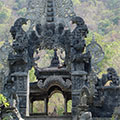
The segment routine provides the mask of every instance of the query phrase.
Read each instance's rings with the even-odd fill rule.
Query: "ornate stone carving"
[[[84,53],[83,53],[85,49],[86,45],[85,40],[84,40],[87,35],[88,31],[88,29],[86,25],[85,24],[84,20],[80,17],[74,17],[72,20],[73,24],[76,24],[76,27],[71,34],[70,38],[71,42],[71,63],[72,79],[72,90],[73,90],[72,94],[72,98],[74,98],[73,106],[73,117],[78,116],[78,114],[82,114],[83,112],[87,111],[88,108],[87,103],[87,99],[86,92],[81,93],[83,86],[85,86],[87,81],[86,76],[90,71],[91,69],[91,59],[90,52]],[[78,95],[81,94],[81,96],[79,99]],[[77,115],[77,108],[79,109],[78,112],[79,111]],[[80,92],[79,94],[75,91],[79,91]],[[78,106],[79,104],[80,102],[80,107]],[[80,100],[79,101],[79,102],[76,101]],[[82,110],[81,108],[82,105]]]
[[[17,90],[20,91],[26,91],[27,90],[26,85],[27,87],[27,80],[26,82],[27,77],[23,76],[18,76],[17,79]]]
[[[73,24],[75,23],[77,25],[75,29],[73,30],[71,38],[71,50],[72,62],[73,66],[72,67],[73,71],[82,70],[80,71],[85,71],[89,72],[91,67],[90,63],[91,57],[89,52],[88,52],[84,54],[83,54],[86,44],[84,39],[87,35],[88,31],[88,29],[84,22],[84,20],[80,17],[74,17],[72,20]]]
[[[111,84],[109,85],[114,86],[119,86],[120,82],[119,84],[119,76],[117,74],[116,70],[113,68],[108,68],[107,70],[107,74],[103,74],[101,80],[99,81],[103,82],[100,84],[103,86],[109,81],[111,81]]]
[[[89,91],[87,86],[83,86],[80,92],[80,105],[83,106],[88,106],[88,100],[90,95],[90,91]]]
[[[26,50],[28,43],[27,35],[23,29],[22,27],[25,23],[26,25],[28,20],[24,18],[19,18],[19,20],[18,18],[14,24],[15,25],[11,27],[10,31],[12,35],[13,39],[15,39],[15,41],[13,43],[13,47],[16,52],[19,53],[24,52],[22,51]]]
[[[90,44],[86,47],[86,51],[88,52],[89,51],[91,55],[91,66],[94,72],[98,74],[100,72],[100,68],[98,68],[97,64],[102,61],[104,57],[104,53],[101,46],[95,41],[94,35],[93,34],[93,38]]]
[[[8,56],[10,51],[11,53],[12,49],[12,48],[9,41],[8,40],[8,35],[6,35],[6,41],[5,39],[4,43],[0,48],[0,67],[1,65],[0,70],[0,82],[1,86],[0,87],[0,91],[4,89],[3,87],[5,83],[6,84],[9,74],[10,69],[9,68]]]
[[[62,77],[58,76],[51,76],[47,78],[44,82],[41,80],[39,81],[37,85],[38,85],[38,86],[41,90],[45,90],[45,91],[49,89],[49,88],[53,86],[56,85],[60,87],[61,89],[65,90],[71,87],[71,83],[72,84],[70,80],[68,78],[65,82],[65,79],[64,81]],[[51,85],[52,85],[52,86],[51,86]]]
[[[41,24],[42,25],[46,23],[47,22],[53,22],[53,20],[56,24],[63,23],[67,26],[69,27],[69,24],[68,24],[72,17],[76,15],[75,14],[73,8],[73,4],[71,0],[55,0],[57,1],[51,0],[46,1],[42,0],[35,0],[37,1],[28,0],[28,6],[26,16],[26,18],[31,20],[31,25],[32,27],[37,24]]]
[[[19,98],[19,107],[22,108],[26,108],[26,96],[19,96],[20,100]]]
[[[88,33],[88,29],[84,21],[81,17],[75,16],[73,9],[72,0],[28,0],[28,7],[27,11],[26,18],[20,18],[16,20],[14,26],[12,26],[10,31],[14,40],[12,47],[15,51],[9,52],[7,49],[11,50],[11,47],[4,46],[0,48],[1,58],[0,56],[0,61],[6,65],[8,65],[6,61],[9,60],[9,66],[10,70],[7,74],[6,81],[7,81],[4,87],[6,95],[9,100],[11,105],[13,105],[15,99],[19,103],[18,107],[22,115],[26,115],[26,111],[27,102],[29,97],[29,93],[27,93],[29,90],[27,77],[24,73],[28,73],[28,70],[35,66],[35,60],[41,58],[34,58],[34,53],[37,53],[37,49],[55,49],[55,53],[51,63],[52,66],[57,67],[59,63],[58,57],[56,51],[57,48],[62,48],[65,52],[65,59],[64,68],[55,68],[51,69],[50,67],[39,72],[43,74],[39,77],[39,73],[36,68],[36,74],[37,78],[40,78],[35,84],[33,82],[33,89],[37,90],[37,93],[43,93],[42,100],[50,95],[51,89],[55,90],[55,88],[62,91],[66,95],[67,93],[67,99],[71,99],[72,95],[72,111],[73,119],[76,115],[80,120],[92,120],[91,113],[90,114],[89,109],[95,117],[95,115],[105,116],[106,115],[100,111],[104,110],[107,111],[106,108],[111,112],[106,114],[110,116],[117,103],[118,106],[119,100],[119,78],[116,72],[112,67],[107,70],[108,73],[103,75],[102,79],[98,79],[95,72],[92,71],[91,66],[93,66],[102,60],[104,56],[101,46],[94,41],[94,37],[92,42],[87,46],[87,50],[85,51],[86,44],[85,39]],[[29,30],[26,33],[23,29],[22,26],[27,23],[29,19],[31,23]],[[76,28],[71,32],[68,26],[69,20],[76,24]],[[112,81],[111,86],[107,88],[103,86],[110,80]],[[35,94],[35,99],[33,93],[31,93],[33,100],[40,99],[40,97]],[[115,90],[117,93],[115,98],[112,97]],[[1,74],[7,72],[1,70]],[[110,103],[114,102],[117,101],[116,103],[111,105]],[[45,73],[49,71],[49,75]],[[6,56],[2,55],[5,53]],[[78,115],[77,112],[77,107],[78,109]],[[68,68],[68,70],[65,69]],[[106,98],[109,97],[109,99]]]
[[[93,71],[91,71],[88,76],[87,78],[87,82],[89,87],[90,95],[89,99],[89,103],[93,103],[93,100],[96,95],[97,93],[98,95],[98,92],[96,88],[96,86],[98,82],[98,78],[95,72]]]
[[[78,113],[78,120],[92,120],[92,114],[93,113],[89,112],[89,104],[90,92],[87,86],[83,86],[83,87],[80,92],[80,102],[78,106],[77,107],[78,111],[77,115]]]

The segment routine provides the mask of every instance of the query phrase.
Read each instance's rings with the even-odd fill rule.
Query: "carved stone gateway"
[[[72,115],[71,113],[72,120],[92,120],[92,117],[104,118],[105,117],[112,117],[115,108],[120,106],[120,81],[116,71],[112,68],[108,68],[107,74],[103,74],[102,78],[100,80],[97,76],[97,74],[94,69],[95,69],[94,63],[96,64],[103,59],[104,53],[99,45],[93,40],[87,47],[86,44],[85,39],[88,33],[88,28],[84,21],[81,17],[75,15],[73,9],[72,0],[29,0],[28,5],[27,11],[26,18],[20,18],[16,20],[10,31],[13,38],[12,51],[13,52],[9,52],[8,58],[9,66],[9,73],[7,77],[7,80],[4,86],[4,92],[8,99],[11,105],[18,109],[18,110],[23,117],[32,115],[31,120],[34,116],[33,111],[33,102],[37,100],[41,100],[45,102],[43,115],[48,116],[48,102],[51,95],[57,91],[59,91],[63,94],[65,101],[65,111],[64,115],[69,116],[67,112],[67,102],[72,99]],[[50,67],[46,68],[40,68],[36,65],[35,60],[41,58],[34,58],[34,53],[38,53],[37,49],[41,50],[45,49],[54,50],[54,55],[51,61]],[[64,65],[62,66],[59,65],[59,58],[57,54],[58,47],[64,49],[65,53]],[[29,77],[28,72],[33,66],[35,69],[35,74],[37,81],[29,84]],[[31,24],[29,30],[24,32],[23,26],[30,20]],[[71,24],[76,24],[76,27],[71,33],[69,21],[73,23]],[[107,81],[111,81],[110,86],[105,86]],[[16,104],[13,102],[16,101]]]

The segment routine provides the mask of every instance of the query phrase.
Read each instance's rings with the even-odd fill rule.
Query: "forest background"
[[[89,32],[88,37],[86,40],[88,45],[92,39],[92,35],[94,34],[95,35],[95,39],[102,47],[105,54],[105,56],[103,60],[98,64],[102,72],[99,74],[101,74],[105,73],[107,68],[110,67],[114,67],[119,75],[120,75],[120,0],[73,0],[75,12],[81,17],[84,19],[89,29]],[[0,0],[0,46],[2,46],[2,45],[6,39],[7,39],[12,42],[12,38],[9,32],[10,28],[14,23],[14,22],[17,18],[22,17],[25,15],[26,9],[26,0]],[[49,105],[49,112],[53,111],[56,106],[57,110],[57,114],[62,115],[62,114],[64,110],[64,100],[62,95],[60,94],[56,94],[51,97]],[[53,55],[53,51],[47,51],[49,50],[40,52],[41,59],[39,65],[39,66],[43,67],[44,66],[48,66]],[[42,103],[40,102],[35,102],[34,105],[34,112],[42,112],[43,110],[42,108],[44,107]],[[33,68],[30,72],[30,81],[32,82],[36,81],[36,79],[34,75],[34,70]],[[71,106],[71,102],[69,102],[68,105],[68,110],[70,113]]]

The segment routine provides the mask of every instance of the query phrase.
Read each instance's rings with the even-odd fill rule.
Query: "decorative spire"
[[[27,0],[28,5],[27,9],[26,18],[30,20],[31,22],[31,26],[33,27],[37,24],[38,24],[45,25],[43,24],[54,22],[56,24],[62,23],[67,27],[71,26],[69,24],[69,23],[74,16],[75,16],[72,0]]]
[[[54,1],[52,0],[47,0],[47,14],[46,21],[47,23],[51,23],[54,22]]]
[[[92,67],[95,73],[96,71],[97,75],[100,71],[100,68],[96,65],[104,59],[104,52],[101,46],[100,47],[100,43],[99,45],[95,39],[95,35],[93,34],[91,42],[86,48],[87,53],[89,51],[92,57],[91,61]]]

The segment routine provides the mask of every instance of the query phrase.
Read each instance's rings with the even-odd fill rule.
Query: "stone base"
[[[33,116],[29,117],[26,117],[25,120],[72,120],[72,117],[70,116],[63,116],[59,117],[53,116],[39,116],[41,117],[37,116]]]
[[[29,117],[25,117],[24,120],[77,120],[77,117],[76,119],[72,119],[72,117],[70,116],[57,116],[59,117],[55,116],[33,116]],[[93,118],[93,120],[113,120],[110,118]]]

